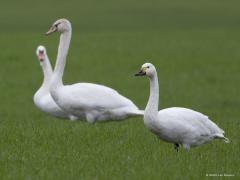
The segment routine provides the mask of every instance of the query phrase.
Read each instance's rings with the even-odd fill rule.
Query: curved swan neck
[[[68,31],[66,31],[62,33],[61,32],[59,45],[58,49],[58,53],[55,67],[53,75],[53,85],[63,85],[62,79],[66,62],[66,60],[71,39],[71,29]]]
[[[158,113],[159,97],[159,86],[158,82],[157,71],[153,76],[149,77],[150,79],[150,94],[148,102],[146,107],[145,112],[153,114]]]
[[[49,86],[49,85],[51,81],[52,75],[53,74],[52,67],[49,60],[47,55],[46,54],[46,58],[44,62],[41,62],[41,64],[43,72],[44,78],[42,86]]]

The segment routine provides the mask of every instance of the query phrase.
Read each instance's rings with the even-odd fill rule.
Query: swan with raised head
[[[158,111],[159,97],[159,88],[158,81],[157,72],[153,64],[149,63],[143,64],[140,72],[134,75],[137,76],[148,76],[150,80],[150,96],[146,107],[144,113],[144,124],[149,130],[155,134],[161,139],[167,142],[174,144],[174,148],[178,151],[179,145],[181,145],[186,149],[190,149],[190,147],[194,147],[208,142],[214,139],[223,139],[227,144],[229,141],[224,135],[224,131],[221,129],[205,115],[190,109],[178,107],[167,108],[162,110]]]
[[[78,118],[72,115],[70,115],[64,112],[54,101],[51,96],[49,91],[51,83],[52,74],[53,74],[52,68],[48,58],[47,52],[45,47],[40,45],[40,46],[37,47],[36,53],[41,66],[43,71],[44,79],[42,84],[38,91],[35,93],[33,99],[36,106],[41,110],[53,116],[60,118],[68,118],[72,120],[74,120],[78,119]]]
[[[76,116],[84,116],[87,121],[91,123],[98,121],[117,120],[121,120],[133,116],[143,115],[143,112],[139,110],[135,104],[127,98],[121,95],[116,91],[108,87],[101,85],[89,83],[80,83],[69,85],[63,85],[62,78],[64,71],[67,56],[71,38],[72,30],[71,23],[66,19],[60,19],[53,23],[46,35],[48,35],[54,32],[60,32],[60,40],[58,49],[58,53],[55,68],[53,74],[52,83],[50,88],[50,92],[54,100],[63,110]]]

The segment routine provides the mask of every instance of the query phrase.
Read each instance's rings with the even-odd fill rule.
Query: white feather
[[[66,63],[66,59],[70,43],[72,30],[71,25],[69,21],[65,19],[61,19],[56,21],[52,27],[47,33],[48,34],[57,31],[61,32],[56,64],[54,70],[52,84],[50,88],[50,92],[54,100],[64,111],[74,115],[84,117],[88,122],[92,123],[96,121],[118,120],[125,119],[132,116],[143,115],[143,112],[138,109],[133,103],[132,101],[121,95],[116,91],[106,86],[89,83],[79,83],[71,85],[63,85],[62,81],[62,77],[64,72],[64,68]]]
[[[142,70],[141,74],[146,74],[150,79],[150,95],[149,100],[147,106],[145,110],[144,119],[144,123],[146,127],[164,141],[176,144],[182,144],[184,148],[188,149],[208,142],[216,138],[222,139],[226,142],[230,141],[224,137],[224,131],[221,129],[205,115],[190,109],[178,107],[174,107],[165,109],[158,111],[159,86],[158,85],[157,71],[153,65],[149,63],[147,63],[142,66]]]
[[[74,116],[63,111],[55,102],[51,96],[49,91],[51,82],[52,74],[52,68],[49,60],[47,55],[46,48],[43,46],[39,46],[36,52],[40,62],[41,67],[42,67],[44,78],[44,80],[41,86],[38,90],[34,95],[33,99],[36,106],[41,110],[53,116],[60,118],[68,118],[72,120],[74,120],[78,119],[78,118]]]

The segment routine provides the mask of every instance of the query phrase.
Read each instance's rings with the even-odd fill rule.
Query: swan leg
[[[96,119],[96,117],[91,113],[87,113],[86,116],[87,122],[92,124],[95,123]]]
[[[75,121],[78,120],[78,117],[76,117],[72,115],[70,115],[69,118],[71,121]]]
[[[174,148],[178,153],[179,148],[179,144],[177,143],[174,144]]]
[[[190,149],[190,145],[188,144],[183,144],[184,149],[189,150]]]

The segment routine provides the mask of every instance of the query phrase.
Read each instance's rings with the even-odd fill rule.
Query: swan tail
[[[228,138],[224,137],[223,136],[223,141],[226,143],[230,143],[230,140]]]
[[[144,115],[144,110],[139,110],[138,114],[140,115]]]
[[[222,134],[218,134],[214,137],[220,139],[221,139],[226,143],[230,143],[230,140],[227,138]]]
[[[143,116],[144,115],[144,111],[140,110],[136,111],[130,113],[132,117],[133,116]]]
[[[137,108],[130,108],[126,107],[128,108],[124,108],[124,111],[130,116],[143,116],[144,114],[144,110],[140,110]]]

